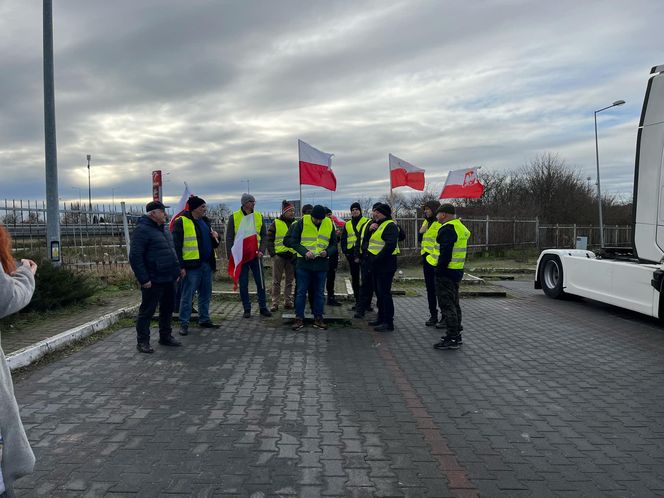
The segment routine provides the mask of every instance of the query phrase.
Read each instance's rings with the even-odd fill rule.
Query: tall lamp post
[[[91,184],[90,167],[91,155],[87,153],[87,164],[89,185],[89,209],[90,213],[92,211],[91,198]]]
[[[246,182],[247,184],[247,192],[249,195],[250,191],[250,180],[248,179],[244,179],[246,180],[241,180],[241,182]]]
[[[617,100],[611,105],[594,111],[594,122],[595,136],[596,156],[597,180],[597,191],[598,201],[599,219],[600,241],[602,249],[605,245],[603,227],[602,200],[600,182],[600,171],[599,158],[598,145],[597,122],[597,115],[598,113],[611,108],[625,104],[625,100]]]

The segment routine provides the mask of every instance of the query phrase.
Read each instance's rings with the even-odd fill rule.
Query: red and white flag
[[[188,203],[189,197],[193,195],[190,191],[187,183],[184,181],[185,188],[183,193],[175,209],[175,213],[170,221],[169,226],[169,230],[172,232],[174,228],[174,223],[184,212],[189,210]]]
[[[256,230],[254,213],[250,213],[243,217],[239,226],[235,228],[236,233],[229,257],[228,273],[234,282],[234,291],[238,286],[238,282],[243,264],[247,263],[257,257],[258,247],[258,239]]]
[[[333,154],[323,152],[298,139],[300,185],[312,185],[322,187],[332,191],[336,191],[336,178],[331,168],[331,162]]]
[[[468,198],[473,199],[481,197],[484,191],[484,185],[481,184],[477,176],[477,168],[464,169],[449,171],[446,182],[438,199],[449,198]]]
[[[417,190],[423,191],[425,187],[425,170],[417,167],[389,153],[390,179],[392,189],[401,186],[407,186]]]

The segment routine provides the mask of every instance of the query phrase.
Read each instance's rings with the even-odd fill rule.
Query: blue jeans
[[[296,268],[297,291],[295,301],[295,310],[297,318],[304,318],[304,313],[307,291],[311,287],[313,287],[313,313],[315,317],[322,317],[324,310],[324,292],[326,281],[327,271],[314,271],[298,268]]]
[[[253,275],[257,290],[259,309],[267,309],[266,300],[265,281],[265,276],[261,264],[260,258],[257,257],[242,265],[241,272],[239,278],[239,287],[241,300],[243,305],[244,311],[251,311],[251,304],[248,287],[248,275],[250,268]]]
[[[199,323],[203,323],[210,322],[209,307],[212,290],[212,271],[209,263],[202,263],[201,268],[187,269],[185,278],[181,282],[182,291],[181,296],[179,318],[182,326],[187,326],[191,317],[193,293],[198,290],[199,319]]]

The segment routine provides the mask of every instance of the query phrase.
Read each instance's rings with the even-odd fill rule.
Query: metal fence
[[[143,206],[127,206],[124,212],[119,206],[97,205],[90,210],[88,206],[71,203],[62,205],[60,210],[62,261],[64,265],[83,268],[110,269],[127,264],[127,242],[124,231],[125,218],[131,233],[143,210]],[[553,224],[540,224],[537,219],[495,219],[488,217],[462,220],[472,233],[468,247],[474,252],[493,250],[499,248],[530,248],[535,249],[575,247],[577,237],[587,237],[587,248],[599,248],[599,227],[595,226]],[[46,208],[43,202],[6,200],[0,203],[0,220],[9,230],[13,238],[14,249],[17,254],[37,257],[46,255]],[[418,234],[422,218],[396,218],[396,220],[406,237],[400,245],[404,251],[418,249]],[[603,227],[606,246],[630,247],[632,238],[632,226],[611,225]],[[212,220],[212,227],[223,237],[218,256],[226,258],[224,239],[226,219],[220,218]],[[264,213],[266,225],[279,216],[279,212]],[[341,219],[348,219],[349,213],[344,211],[335,211],[335,215]]]

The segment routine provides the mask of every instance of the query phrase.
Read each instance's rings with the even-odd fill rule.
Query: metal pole
[[[57,155],[54,90],[53,34],[52,11],[52,0],[43,0],[43,54],[44,108],[45,146],[45,166],[47,217],[47,253],[51,262],[57,266],[61,266],[61,241],[59,211],[58,178],[57,171]]]
[[[125,202],[121,200],[121,209],[123,225],[125,238],[126,246],[127,257],[129,258],[130,250],[130,238],[128,224],[127,219]]]
[[[89,209],[90,213],[92,211],[91,198],[91,184],[90,165],[91,156],[89,153],[87,156],[88,181],[89,179]]]
[[[596,152],[597,184],[598,207],[599,219],[600,240],[601,248],[605,246],[604,242],[603,223],[602,202],[600,182],[600,175],[599,158],[598,145],[597,122],[597,113],[601,111],[594,111],[594,122],[595,138]]]

